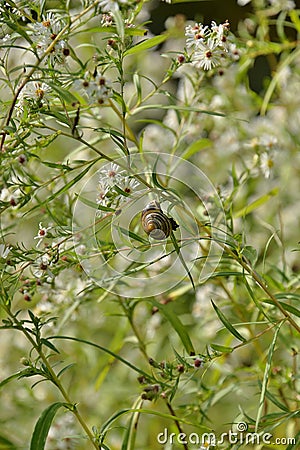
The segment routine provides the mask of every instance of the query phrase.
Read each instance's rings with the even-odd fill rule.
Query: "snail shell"
[[[143,209],[141,218],[143,230],[151,237],[156,240],[162,240],[168,238],[172,230],[175,231],[178,226],[174,219],[166,216],[161,209],[160,204],[156,201],[152,201]]]

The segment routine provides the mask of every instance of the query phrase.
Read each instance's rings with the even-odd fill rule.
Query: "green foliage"
[[[264,446],[297,450],[300,441],[299,422],[299,253],[299,102],[297,96],[300,84],[299,33],[299,10],[290,2],[252,0],[252,13],[238,23],[237,31],[230,30],[229,22],[196,24],[180,15],[168,17],[164,30],[156,31],[150,19],[155,2],[144,0],[77,0],[73,2],[22,2],[0,1],[0,129],[1,166],[0,203],[1,220],[0,263],[1,374],[0,379],[1,422],[0,449],[29,448],[33,450],[78,449],[133,450],[170,448],[192,450],[213,445],[215,449],[246,448],[248,436],[270,439]],[[147,231],[142,224],[142,212],[154,200],[161,205],[148,211]],[[172,13],[172,4],[184,7],[185,0],[173,0],[159,6]],[[239,444],[232,441],[229,433],[238,433]],[[150,233],[158,228],[165,233],[159,237]]]

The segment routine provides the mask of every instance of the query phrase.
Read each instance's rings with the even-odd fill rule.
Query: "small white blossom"
[[[99,182],[97,188],[97,193],[96,202],[98,205],[107,206],[107,195],[109,191],[109,189],[107,185],[100,181]]]
[[[42,22],[36,22],[33,26],[33,33],[31,37],[36,47],[39,56],[42,56],[48,48],[53,42],[62,29],[64,25],[59,18],[52,13],[48,13],[45,18],[44,16]],[[63,40],[58,40],[55,45],[49,53],[48,57],[53,65],[56,63],[60,64],[64,64],[67,56],[69,55],[69,50],[65,41]]]
[[[19,188],[16,189],[11,187],[9,188],[3,188],[0,193],[0,201],[7,202],[9,202],[12,207],[16,207],[17,206],[19,202],[21,197],[22,197],[22,193]]]
[[[113,15],[109,13],[105,14],[102,14],[101,21],[101,25],[107,27],[112,25],[113,23]]]
[[[100,75],[95,76],[97,77],[92,77],[91,74],[87,73],[84,79],[76,80],[74,87],[80,94],[86,98],[89,105],[93,105],[96,104],[101,105],[105,103],[112,95],[112,93],[109,81],[104,77]]]
[[[34,269],[33,274],[36,278],[40,278],[46,274],[48,275],[49,279],[52,279],[54,276],[50,269],[51,261],[50,254],[49,256],[47,253],[37,258],[34,264],[35,270]]]
[[[292,0],[269,0],[271,5],[272,6],[277,9],[285,11],[288,11],[294,9],[296,6],[295,2]]]
[[[124,171],[120,169],[120,167],[116,164],[115,163],[111,163],[108,168],[104,169],[99,172],[100,180],[99,178],[99,183],[108,187],[111,187],[115,185],[119,185],[123,182],[124,178]]]
[[[251,0],[237,0],[237,4],[240,6],[244,6],[249,3],[250,3]]]
[[[203,42],[206,37],[210,34],[210,31],[208,26],[204,26],[200,23],[197,23],[193,26],[189,25],[185,28],[186,44],[187,48],[191,48],[193,46],[197,44],[197,42],[202,41]]]
[[[209,38],[206,43],[200,42],[198,43],[197,48],[193,56],[192,61],[195,67],[199,68],[203,68],[205,70],[209,70],[221,64],[221,59],[223,52],[218,48],[218,44],[213,39]]]
[[[5,245],[6,244],[0,244],[0,258],[6,259],[10,251],[10,247]]]
[[[39,102],[48,101],[51,92],[51,88],[45,83],[40,81],[29,81],[25,86],[22,92],[22,97],[27,99],[31,99]]]
[[[217,25],[215,21],[212,21],[211,26],[212,36],[217,40],[219,45],[225,48],[226,48],[227,36],[229,29],[229,23],[227,20],[225,23]]]
[[[272,172],[274,165],[274,154],[272,153],[265,152],[261,154],[260,159],[260,167],[263,174],[266,179],[269,179],[272,173]]]
[[[38,233],[34,238],[34,239],[38,239],[38,241],[36,245],[36,247],[40,247],[39,246],[43,240],[47,237],[48,231],[51,230],[51,227],[48,227],[46,228],[42,226],[42,222],[39,223],[39,228]]]
[[[120,186],[121,189],[129,195],[138,187],[140,183],[135,179],[131,177],[126,177],[123,182]]]

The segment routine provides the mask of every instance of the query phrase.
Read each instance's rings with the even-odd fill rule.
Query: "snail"
[[[162,240],[170,236],[171,232],[176,230],[179,226],[174,219],[166,216],[161,209],[160,204],[156,201],[152,201],[143,209],[141,218],[143,230],[151,237],[156,240]]]

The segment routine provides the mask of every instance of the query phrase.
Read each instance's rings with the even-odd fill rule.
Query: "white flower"
[[[105,103],[107,99],[111,97],[112,95],[110,84],[108,80],[104,77],[100,75],[95,76],[97,77],[92,78],[91,74],[87,73],[84,79],[80,80],[76,80],[74,87],[76,91],[77,90],[86,98],[89,105],[97,103],[95,104],[101,105]]]
[[[19,188],[15,189],[11,187],[9,188],[3,188],[0,193],[0,201],[7,202],[9,202],[12,207],[16,207],[18,205],[19,201],[22,196],[22,193]]]
[[[111,163],[108,168],[102,169],[99,173],[100,178],[99,179],[99,183],[104,186],[111,187],[115,185],[119,185],[123,182],[124,178],[124,171],[119,169],[121,168],[116,164],[115,163]]]
[[[271,150],[276,148],[278,144],[278,140],[276,136],[268,134],[263,134],[258,141],[258,144],[263,147],[267,149],[267,150]]]
[[[220,45],[224,47],[226,44],[227,40],[226,35],[228,34],[229,28],[230,26],[228,21],[225,22],[225,23],[217,25],[215,21],[212,21],[211,26],[212,33],[213,35]]]
[[[23,98],[32,99],[36,101],[47,101],[51,92],[51,88],[45,83],[40,81],[29,81],[25,86],[22,92],[22,94]]]
[[[101,25],[104,26],[112,26],[113,22],[113,15],[109,13],[105,14],[102,14],[101,21]]]
[[[51,264],[51,259],[49,255],[48,254],[44,254],[35,260],[34,266],[38,268],[37,269],[33,271],[33,275],[37,278],[42,278],[40,277],[44,276],[46,272],[48,276],[51,280],[54,276],[49,267]]]
[[[223,52],[218,48],[218,44],[213,38],[208,38],[207,43],[198,42],[197,49],[194,54],[192,59],[192,63],[198,68],[202,68],[205,70],[209,70],[215,67],[220,65],[221,61],[221,57],[223,56]]]
[[[276,8],[284,11],[288,11],[294,9],[296,6],[295,2],[292,0],[269,0],[271,5],[272,6]]]
[[[37,51],[39,56],[42,56],[44,53],[53,42],[62,29],[64,25],[59,18],[52,13],[48,13],[42,22],[36,22],[33,26],[33,30],[32,39],[36,46]],[[59,40],[52,49],[48,56],[52,64],[58,63],[60,64],[64,64],[67,56],[69,55],[69,50],[64,40]]]
[[[138,187],[140,183],[138,181],[131,177],[126,177],[123,182],[119,187],[125,192],[129,195]]]
[[[36,245],[36,247],[40,247],[39,246],[43,240],[47,235],[49,230],[51,230],[51,227],[48,227],[46,228],[42,226],[42,222],[39,223],[39,227],[38,234],[33,238],[39,240]]]
[[[208,26],[204,26],[200,23],[195,23],[195,25],[193,26],[189,25],[185,28],[186,44],[187,48],[190,48],[195,45],[200,41],[200,42],[207,38],[210,33]]]
[[[6,244],[0,244],[0,258],[6,259],[10,251],[10,247],[5,245]]]
[[[96,203],[103,206],[107,206],[107,195],[109,191],[109,190],[108,186],[101,181],[99,181],[97,188],[98,194],[97,192]]]
[[[272,153],[265,152],[261,154],[260,159],[260,167],[263,174],[266,179],[269,179],[271,175],[273,167],[274,167],[274,154]]]
[[[244,6],[249,3],[250,3],[251,0],[237,0],[238,5],[243,6]]]

